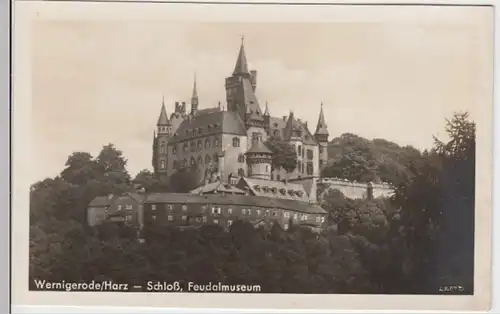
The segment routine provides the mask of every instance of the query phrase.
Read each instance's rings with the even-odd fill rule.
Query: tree
[[[81,185],[87,184],[90,180],[95,179],[98,175],[97,170],[97,164],[93,158],[92,155],[86,152],[75,152],[69,156],[67,161],[65,165],[67,166],[61,173],[61,177],[68,182],[72,184]]]
[[[273,152],[272,159],[272,165],[274,169],[278,169],[282,168],[289,173],[293,172],[297,165],[297,155],[295,149],[292,145],[287,142],[274,138],[270,138],[266,143],[267,147]]]
[[[165,176],[158,175],[152,174],[149,170],[143,169],[135,177],[132,182],[141,186],[148,192],[166,192],[170,191],[170,187],[167,180],[166,180]]]
[[[199,169],[195,166],[189,168],[183,167],[174,172],[170,178],[171,186],[171,191],[178,193],[186,193],[198,187],[201,181],[201,175]]]

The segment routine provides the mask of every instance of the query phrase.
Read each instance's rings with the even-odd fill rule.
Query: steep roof
[[[110,206],[113,202],[116,197],[117,196],[111,195],[109,196],[98,196],[96,197],[90,202],[89,207],[101,207]]]
[[[309,198],[304,188],[301,184],[297,184],[288,182],[277,181],[261,179],[247,178],[241,178],[239,183],[237,185],[240,189],[244,186],[248,187],[252,193],[256,196],[260,196],[273,198],[297,201],[309,202]]]
[[[253,119],[263,120],[263,114],[261,109],[257,98],[253,90],[251,82],[249,78],[243,76],[242,80],[243,100],[247,111]]]
[[[157,125],[167,125],[169,124],[169,120],[167,114],[164,102],[162,102],[162,105],[160,115],[158,119]]]
[[[272,154],[272,151],[261,141],[263,140],[258,140],[254,142],[252,146],[246,153],[247,155],[250,154]]]
[[[232,185],[222,182],[218,181],[216,182],[212,182],[201,186],[191,191],[190,190],[190,194],[203,194],[216,192],[227,193],[232,193],[244,195],[246,192]]]
[[[251,206],[267,208],[277,208],[305,213],[316,214],[326,214],[326,211],[318,205],[312,204],[306,202],[295,200],[282,199],[266,197],[241,195],[229,195],[211,194],[199,195],[176,193],[153,193],[148,195],[146,203],[169,203],[192,204],[211,204],[230,205]]]
[[[245,52],[244,47],[244,42],[242,37],[242,41],[241,44],[236,63],[233,73],[233,75],[240,74],[249,74],[247,61]]]
[[[323,103],[321,103],[321,107],[317,125],[315,135],[329,135],[326,124],[323,111]]]
[[[316,141],[309,130],[306,124],[298,119],[295,118],[293,112],[290,112],[289,116],[286,121],[286,124],[283,130],[283,140],[289,140],[293,137],[297,137],[301,139],[304,144],[315,145]]]
[[[213,110],[206,109],[202,110],[193,116],[188,117],[183,120],[177,129],[174,136],[171,139],[169,143],[174,143],[193,137],[205,136],[223,133],[227,134],[246,135],[245,127],[239,115],[234,112],[224,111],[220,111],[216,108],[210,108]]]

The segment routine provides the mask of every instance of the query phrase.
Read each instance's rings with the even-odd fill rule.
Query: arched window
[[[161,154],[165,154],[166,151],[165,142],[162,141],[160,147],[160,152]]]
[[[240,139],[238,137],[234,137],[232,141],[233,148],[234,147],[239,147],[240,145]]]
[[[183,152],[185,152],[185,154],[188,150],[188,143],[184,143],[183,148]]]
[[[211,159],[209,155],[206,155],[205,159],[205,163],[208,164],[211,162]]]
[[[197,160],[197,164],[202,165],[202,163],[203,161],[201,156],[199,156]]]
[[[239,154],[238,158],[238,162],[240,163],[244,163],[245,162],[245,158],[243,154]]]
[[[165,160],[161,160],[161,164],[160,167],[161,169],[165,169]]]
[[[205,141],[205,148],[210,148],[210,139],[207,138]]]
[[[196,163],[196,161],[194,157],[191,157],[190,162],[191,165],[195,165]]]
[[[216,148],[220,146],[220,143],[218,138],[215,138],[214,141],[214,147],[216,147]]]
[[[273,132],[275,137],[279,137],[279,131],[278,130],[274,130],[274,132]]]
[[[175,156],[177,153],[177,148],[175,144],[172,148],[172,152]]]
[[[201,150],[202,148],[202,141],[200,140],[197,141],[197,146],[198,150]]]
[[[216,162],[218,161],[219,157],[217,153],[216,152],[213,156],[213,161]]]
[[[187,160],[185,157],[183,161],[183,166],[187,166]]]

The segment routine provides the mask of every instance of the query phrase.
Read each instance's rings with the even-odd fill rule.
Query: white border
[[[490,169],[492,162],[492,108],[487,106],[478,111],[477,140],[477,165],[477,178],[476,249],[475,296],[396,296],[324,295],[272,295],[177,294],[115,293],[47,293],[27,292],[27,246],[28,187],[30,182],[29,160],[24,160],[30,155],[30,74],[30,35],[31,23],[37,19],[159,19],[186,20],[224,21],[236,16],[239,21],[285,21],[302,22],[314,20],[315,22],[330,21],[334,18],[338,21],[387,21],[388,17],[384,12],[398,8],[393,6],[359,10],[354,14],[350,14],[341,7],[324,6],[234,5],[215,5],[135,3],[118,3],[18,2],[14,6],[14,40],[13,141],[13,161],[12,178],[13,190],[12,227],[16,236],[12,241],[12,252],[16,262],[12,271],[13,304],[36,305],[87,305],[100,306],[92,311],[111,310],[105,305],[114,304],[134,306],[131,311],[145,311],[144,306],[187,308],[247,308],[254,312],[260,308],[275,309],[294,309],[302,311],[306,309],[341,309],[360,310],[368,308],[374,310],[388,309],[421,310],[425,308],[436,310],[485,310],[489,309],[491,290],[490,250],[491,244],[491,185],[492,177]],[[436,7],[415,6],[410,10],[389,18],[429,20],[453,18],[442,14]],[[495,1],[430,1],[385,1],[389,3],[428,3],[491,4]],[[485,82],[484,103],[491,103],[491,82]],[[466,14],[467,7],[450,7],[451,10],[462,10]],[[366,1],[350,1],[349,3],[374,3]],[[72,308],[60,308],[64,313]],[[44,311],[57,312],[52,308]]]

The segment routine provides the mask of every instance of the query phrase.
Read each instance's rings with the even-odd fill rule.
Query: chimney
[[[372,200],[373,198],[373,183],[371,182],[370,181],[367,185],[367,198],[368,200]]]
[[[253,91],[255,92],[256,88],[257,72],[256,70],[251,70],[250,73],[251,79],[251,83]]]
[[[283,121],[286,121],[287,120],[287,116],[283,116]]]
[[[186,111],[186,103],[184,100],[182,103],[181,109],[182,113],[184,113],[185,115]]]
[[[177,100],[175,103],[175,112],[178,113],[180,112],[180,108],[179,103]]]

